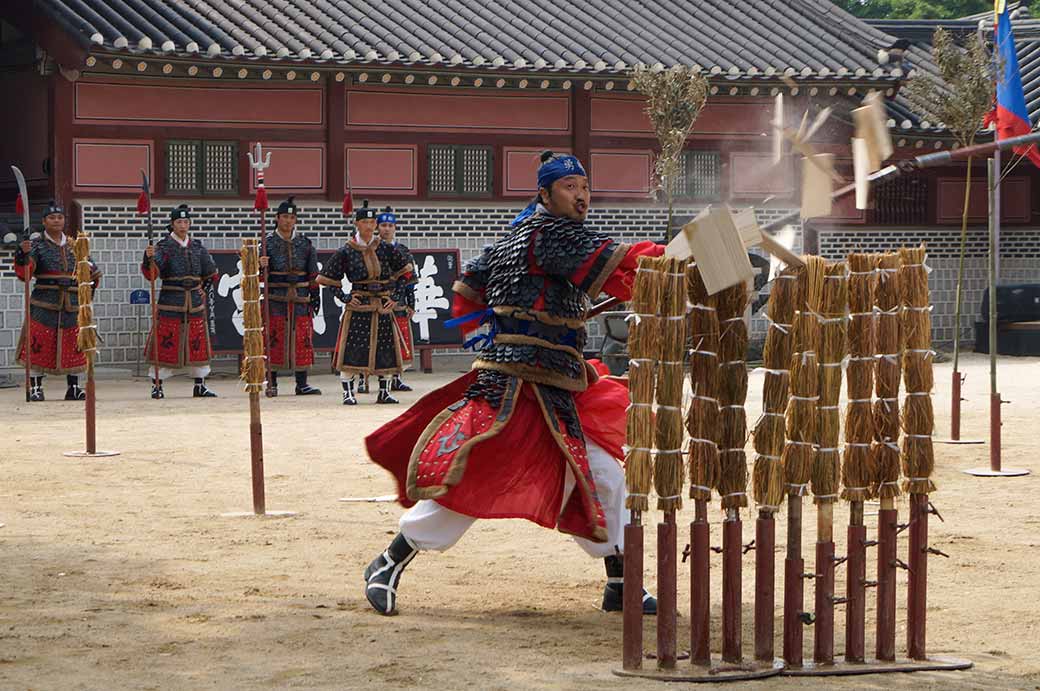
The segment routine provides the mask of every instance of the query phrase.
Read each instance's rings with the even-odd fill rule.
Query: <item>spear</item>
[[[246,153],[252,169],[256,171],[257,183],[257,190],[254,207],[259,212],[260,234],[260,256],[268,256],[266,249],[266,211],[269,207],[264,182],[264,170],[270,166],[271,155],[269,151],[264,158],[261,142],[257,142],[255,146],[255,155],[251,152]],[[269,281],[269,268],[263,268],[263,280],[264,352],[265,377],[266,385],[265,395],[270,396],[274,394],[270,379],[270,338],[269,333],[270,319],[268,287]]]
[[[154,364],[153,373],[153,386],[158,389],[159,383],[158,321],[158,312],[154,274],[151,270],[149,274],[152,329],[153,360]],[[149,177],[142,168],[142,191],[139,197],[137,205],[138,214],[147,214],[147,231],[148,247],[154,246],[154,231],[152,214]]]
[[[30,311],[30,282],[33,271],[31,259],[27,256],[25,268],[24,295],[23,344],[24,362],[25,396],[26,402],[30,402],[31,336]],[[18,167],[10,166],[17,181],[19,193],[15,209],[21,212],[23,223],[23,242],[30,239],[29,199],[24,176]]]

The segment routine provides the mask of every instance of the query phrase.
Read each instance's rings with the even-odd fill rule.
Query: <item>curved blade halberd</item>
[[[23,231],[24,239],[29,239],[31,230],[30,227],[29,200],[26,183],[24,176],[17,166],[10,166],[16,179],[17,184],[22,201],[23,209],[22,213],[23,219]]]

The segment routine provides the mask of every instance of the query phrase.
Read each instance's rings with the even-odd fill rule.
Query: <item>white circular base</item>
[[[942,444],[961,445],[981,445],[985,443],[985,440],[979,439],[933,439],[934,443]]]
[[[98,457],[111,457],[120,455],[120,452],[116,451],[106,451],[103,450],[99,451],[92,453],[85,451],[77,451],[63,452],[63,456],[68,457],[87,457],[91,458]]]
[[[397,495],[380,495],[382,496],[368,497],[343,497],[338,499],[339,502],[352,502],[370,503],[385,502],[393,502],[397,500]]]
[[[219,514],[221,517],[238,518],[283,518],[297,515],[297,512],[291,511],[277,511],[269,510],[262,514],[257,514],[253,512],[231,512]]]
[[[1003,468],[999,471],[995,471],[988,467],[979,467],[963,470],[962,472],[973,476],[982,477],[1013,477],[1029,475],[1031,471],[1027,469],[1015,468]]]

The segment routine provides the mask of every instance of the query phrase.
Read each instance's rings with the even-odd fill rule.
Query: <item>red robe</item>
[[[585,455],[584,439],[571,436],[549,412],[534,385],[519,379],[509,403],[496,410],[482,397],[465,401],[462,396],[478,375],[473,371],[423,397],[399,417],[385,424],[366,438],[366,448],[372,460],[389,471],[398,483],[398,501],[407,508],[426,495],[423,488],[434,488],[436,500],[448,509],[477,518],[523,518],[541,525],[602,542],[606,539],[605,522]],[[615,379],[600,377],[575,396],[583,433],[620,460],[625,432],[625,410],[628,404],[627,387]],[[639,255],[660,255],[664,248],[648,242],[634,245],[603,285],[603,291],[623,300],[629,300]],[[457,292],[452,311],[457,316],[479,309],[480,305]],[[487,437],[469,445],[462,473],[453,456],[463,439],[471,441],[481,435]],[[562,511],[564,480],[569,465],[578,484]]]

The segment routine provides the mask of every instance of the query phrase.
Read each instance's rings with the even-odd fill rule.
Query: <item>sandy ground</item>
[[[66,459],[61,452],[83,448],[82,404],[58,401],[27,406],[19,389],[0,390],[0,651],[0,687],[7,689],[188,688],[660,688],[659,683],[622,680],[610,674],[620,664],[621,618],[596,610],[603,583],[603,565],[587,557],[565,536],[519,521],[480,522],[451,552],[418,556],[402,579],[400,617],[374,615],[363,598],[361,571],[395,533],[399,507],[385,503],[340,503],[339,497],[384,495],[393,491],[389,477],[365,459],[362,437],[403,409],[366,403],[354,409],[340,406],[337,381],[327,375],[314,378],[327,395],[307,398],[284,397],[263,403],[268,509],[298,511],[291,519],[227,518],[221,513],[250,510],[247,398],[230,378],[213,378],[219,400],[192,400],[187,380],[168,381],[166,401],[150,401],[146,381],[127,378],[99,380],[99,448],[122,452],[110,459]],[[938,446],[936,502],[946,521],[933,521],[932,544],[952,556],[930,560],[929,651],[973,659],[973,671],[809,681],[786,679],[758,683],[760,688],[1040,688],[1040,627],[1035,612],[1040,589],[1040,511],[1036,507],[1037,475],[1018,479],[975,479],[958,471],[988,462],[987,446]],[[1012,403],[1005,407],[1004,463],[1036,469],[1040,360],[1008,359],[1001,361],[1001,390]],[[986,437],[988,424],[986,359],[969,356],[964,437]],[[938,434],[947,434],[949,364],[937,366]],[[402,396],[404,404],[455,375],[455,366],[434,375],[410,375],[418,392]],[[905,574],[900,573],[898,648],[905,644]],[[750,649],[752,587],[746,577],[744,647]],[[718,627],[718,557],[714,557],[713,627]],[[688,603],[688,571],[681,565],[679,602]],[[46,393],[58,400],[64,384],[52,376]],[[873,643],[873,597],[868,605],[868,649]],[[718,514],[713,512],[713,544],[720,544]],[[841,650],[843,614],[838,611],[836,639]],[[761,377],[752,376],[752,397],[761,391]],[[653,647],[653,620],[647,621],[647,646]],[[746,555],[744,572],[751,574],[753,554]],[[806,631],[807,658],[811,657],[812,634]],[[745,521],[745,539],[750,541],[754,526]],[[689,618],[680,618],[681,641]]]

